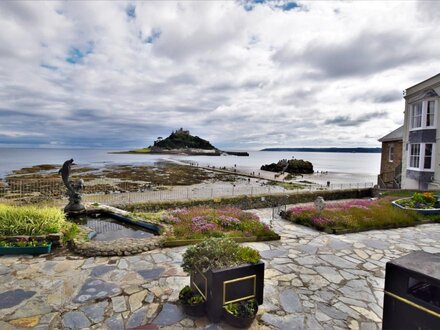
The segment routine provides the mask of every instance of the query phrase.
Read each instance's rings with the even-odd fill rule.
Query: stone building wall
[[[403,145],[402,141],[392,141],[388,142],[383,142],[382,145],[381,164],[381,168],[380,173],[383,181],[386,183],[392,182],[395,178],[395,172],[396,168],[402,164],[402,159]],[[394,155],[392,163],[389,159],[389,150],[391,146],[394,146]]]

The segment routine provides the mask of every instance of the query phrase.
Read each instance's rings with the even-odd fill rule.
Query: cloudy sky
[[[73,147],[126,148],[147,146],[158,136],[166,136],[174,129],[182,127],[222,148],[249,149],[280,146],[379,146],[377,139],[402,124],[404,106],[402,90],[440,72],[440,2],[296,1],[261,1],[99,2],[48,2],[0,1],[0,147]]]

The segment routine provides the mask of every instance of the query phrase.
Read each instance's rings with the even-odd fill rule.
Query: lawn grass
[[[145,148],[131,150],[128,152],[133,153],[150,153],[151,151],[151,149],[147,147]]]
[[[313,206],[299,207],[294,207],[288,210],[284,216],[287,220],[300,224],[315,228],[321,231],[332,233],[340,233],[364,231],[375,229],[382,229],[404,227],[419,224],[423,222],[436,222],[440,220],[440,216],[429,216],[423,215],[410,211],[402,210],[391,205],[389,198],[375,201],[365,200],[358,200],[341,203],[336,203],[328,204],[326,208],[319,214]]]

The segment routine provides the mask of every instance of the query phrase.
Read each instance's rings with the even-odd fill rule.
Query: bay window
[[[409,144],[409,155],[408,168],[415,170],[419,170],[434,171],[434,155],[435,143],[417,143],[415,144]]]
[[[436,124],[435,123],[435,116],[436,100],[427,100],[425,101],[420,101],[411,105],[410,110],[410,128],[412,129],[435,128]]]

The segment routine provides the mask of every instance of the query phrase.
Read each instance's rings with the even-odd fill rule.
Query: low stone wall
[[[157,202],[150,202],[136,203],[119,206],[127,211],[136,212],[152,212],[167,209],[196,206],[223,207],[228,206],[237,207],[241,209],[249,209],[273,207],[290,204],[313,202],[318,196],[322,196],[326,200],[350,199],[357,198],[372,197],[372,188],[354,189],[328,191],[298,192],[283,194],[260,195],[256,196],[242,195],[242,196],[192,200]]]
[[[160,236],[156,236],[143,239],[123,238],[110,241],[88,241],[84,239],[74,239],[71,245],[71,249],[76,253],[85,256],[123,256],[132,255],[151,250],[161,246],[161,242],[162,240]]]

